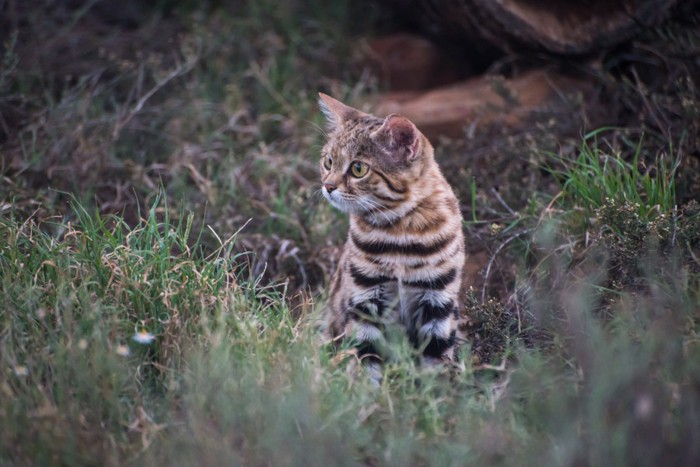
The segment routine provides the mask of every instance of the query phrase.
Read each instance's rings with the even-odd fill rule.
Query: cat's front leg
[[[385,287],[378,286],[355,295],[347,304],[346,315],[345,336],[352,339],[359,359],[366,363],[374,362],[379,363],[387,357],[387,346],[384,331],[390,315],[389,302]]]
[[[386,354],[386,342],[384,334],[385,324],[391,319],[392,303],[395,295],[396,281],[393,277],[348,261],[343,271],[345,284],[341,292],[343,296],[341,302],[344,318],[344,337],[353,340],[360,359],[367,362],[380,362]]]
[[[451,361],[455,359],[455,349],[457,342],[457,325],[459,314],[457,297],[453,290],[421,290],[417,289],[412,292],[416,298],[411,308],[408,334],[413,345],[420,350],[426,363],[433,364],[446,360]]]

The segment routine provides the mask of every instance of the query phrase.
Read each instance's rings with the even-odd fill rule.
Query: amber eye
[[[323,165],[326,170],[331,170],[332,164],[332,160],[330,157],[326,157],[323,162]]]
[[[351,172],[354,177],[359,178],[360,178],[367,174],[369,167],[366,163],[357,161],[351,164]]]

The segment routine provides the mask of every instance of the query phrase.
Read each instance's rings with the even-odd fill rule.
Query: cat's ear
[[[374,132],[372,136],[385,150],[388,154],[397,159],[397,162],[409,162],[417,157],[420,144],[420,132],[412,122],[403,116],[396,114],[388,115],[380,128]]]
[[[331,131],[334,130],[348,120],[355,118],[363,114],[363,113],[358,110],[348,106],[333,98],[323,93],[319,93],[319,101],[318,101],[320,109],[325,115],[327,119],[327,123],[328,127]]]

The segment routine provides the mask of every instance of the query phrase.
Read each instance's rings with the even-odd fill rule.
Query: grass
[[[446,409],[428,395],[442,388],[427,374],[423,389],[396,394],[357,384],[345,367],[355,359],[347,350],[335,358],[321,348],[312,316],[297,320],[279,293],[259,285],[254,278],[236,278],[237,259],[228,242],[206,257],[197,243],[187,245],[192,217],[183,226],[155,220],[160,206],[154,205],[143,222],[131,229],[117,218],[105,219],[87,213],[76,205],[81,218],[75,224],[53,226],[60,238],[45,232],[32,220],[21,224],[12,218],[2,223],[3,293],[3,367],[2,384],[8,404],[2,412],[3,448],[18,462],[92,463],[105,458],[117,463],[143,458],[166,463],[180,459],[206,459],[208,464],[234,458],[253,463],[272,461],[276,463],[328,462],[344,451],[349,462],[356,458],[356,448],[367,450],[366,456],[390,459],[427,455],[416,446],[404,451],[420,433],[444,433]],[[394,405],[397,432],[388,435],[388,452],[372,448],[378,427],[364,427],[347,413],[364,413],[364,419],[380,409],[374,398]],[[411,368],[388,368],[386,377],[403,390],[417,384]],[[132,338],[143,329],[156,336],[152,344],[140,344]],[[227,439],[210,453],[203,439]],[[414,419],[419,426],[400,428],[400,419]],[[351,443],[342,435],[353,430],[359,436]],[[85,443],[92,443],[89,452],[79,448]],[[48,423],[62,428],[46,430]],[[153,443],[162,447],[146,450]],[[461,398],[459,391],[446,389]]]
[[[611,148],[607,151],[602,148],[606,143],[598,141],[598,137],[604,132],[612,129],[601,128],[583,136],[578,156],[573,162],[558,155],[552,155],[553,160],[564,169],[551,169],[552,173],[561,182],[561,203],[568,209],[579,207],[586,209],[581,215],[584,223],[595,216],[595,211],[607,205],[629,205],[637,207],[637,213],[643,222],[648,222],[656,218],[659,214],[672,212],[677,205],[674,178],[680,164],[681,155],[669,156],[673,153],[672,146],[668,153],[660,153],[655,156],[641,155],[644,150],[643,139],[636,143],[622,140],[631,150],[631,160],[626,160],[620,148]]]
[[[61,37],[76,37],[87,46],[37,69],[27,62],[31,41],[25,30],[6,36],[0,79],[0,304],[0,465],[54,465],[271,465],[694,465],[699,462],[700,386],[700,207],[695,200],[692,137],[700,101],[687,60],[667,76],[666,87],[643,89],[633,84],[619,57],[607,57],[610,92],[626,105],[618,127],[595,130],[573,139],[542,123],[522,134],[437,144],[438,155],[461,199],[472,255],[485,255],[483,283],[467,295],[467,342],[461,349],[464,370],[455,374],[416,367],[410,347],[401,340],[379,386],[372,385],[351,348],[334,349],[319,336],[319,320],[328,284],[348,223],[317,196],[317,156],[324,137],[314,98],[318,89],[353,98],[377,85],[346,66],[356,17],[374,19],[375,7],[340,1],[280,5],[254,2],[234,6],[168,1],[140,12],[149,20],[121,29],[95,10],[46,9],[25,18],[36,31],[59,27]],[[671,44],[679,61],[695,48],[698,30],[681,21],[651,34],[650,42],[626,54],[652,64],[653,48]],[[640,120],[622,118],[642,101],[657,105]],[[488,154],[488,164],[475,157],[465,164],[463,154]],[[104,36],[91,20],[120,33]]]
[[[508,464],[514,456],[549,465],[579,462],[646,462],[671,457],[680,462],[694,457],[691,428],[698,423],[696,384],[700,358],[697,333],[700,292],[698,277],[654,277],[652,298],[620,295],[615,320],[605,326],[590,313],[597,305],[595,277],[573,283],[550,303],[535,295],[538,313],[555,314],[563,321],[551,326],[557,351],[529,350],[516,344],[512,351],[519,364],[492,369],[471,367],[451,378],[414,367],[409,352],[387,367],[382,385],[375,388],[362,373],[348,348],[333,354],[320,345],[315,311],[296,317],[280,292],[236,271],[243,258],[231,254],[235,238],[222,242],[218,251],[207,255],[199,242],[191,242],[192,213],[181,223],[171,223],[163,200],[151,207],[140,224],[130,228],[117,217],[105,218],[74,205],[79,218],[71,223],[20,221],[11,215],[2,221],[2,348],[3,371],[0,384],[6,401],[0,414],[4,462],[76,464],[146,462],[150,464],[218,464],[222,462],[293,464],[433,463],[440,465],[489,463]],[[133,337],[144,329],[155,335],[152,343],[140,344]]]

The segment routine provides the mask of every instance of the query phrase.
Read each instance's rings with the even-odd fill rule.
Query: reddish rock
[[[563,96],[574,93],[589,94],[592,90],[591,83],[561,74],[542,70],[531,70],[517,77],[509,79],[497,76],[482,76],[423,92],[393,92],[379,96],[372,104],[372,111],[378,115],[396,113],[409,117],[430,139],[439,135],[456,136],[464,135],[465,129],[474,125],[478,126],[501,125],[515,127],[528,122],[533,113],[563,100]]]

